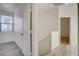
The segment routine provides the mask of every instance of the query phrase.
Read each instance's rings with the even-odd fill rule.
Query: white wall
[[[39,54],[38,51],[42,52],[41,51],[44,51],[44,49],[43,48],[45,47],[45,52],[44,53],[46,52],[49,52],[51,50],[51,39],[45,40],[46,37],[51,37],[51,33],[52,31],[57,31],[58,30],[58,9],[53,7],[52,4],[42,4],[42,3],[41,4],[35,4],[33,5],[33,9],[32,10],[33,10],[33,38],[34,40],[33,40],[35,42],[34,44],[36,49],[34,49],[36,53],[35,55],[38,55]],[[49,43],[49,44],[46,44],[46,43]],[[40,44],[43,44],[43,45],[40,45]],[[44,45],[43,43],[45,43]],[[44,40],[43,39],[44,39]],[[42,42],[41,42],[42,41]],[[39,42],[40,42],[40,43]],[[50,47],[50,48],[49,47]],[[39,50],[40,49],[40,50]],[[41,49],[42,49],[42,50]],[[47,50],[46,50],[47,49]],[[41,53],[40,53],[41,54]]]
[[[40,55],[43,54],[47,53],[51,51],[51,39],[52,41],[51,36],[51,32],[59,30],[58,29],[58,8],[52,7],[51,6],[53,5],[47,4],[43,5],[45,4],[39,4],[38,9],[38,13],[39,11],[38,15],[39,29],[39,40],[38,41],[40,42],[38,46],[39,53]],[[44,44],[44,43],[48,43],[49,44]],[[58,43],[57,41],[57,43],[55,42],[57,45]],[[54,40],[56,40],[55,38]],[[47,7],[47,5],[48,5],[48,6]],[[44,41],[44,42],[43,43],[43,41]],[[54,47],[54,46],[53,45],[53,47]],[[40,54],[40,52],[41,52],[41,53]]]
[[[0,43],[11,42],[9,41],[14,41],[15,37],[15,33],[11,32],[6,33],[8,32],[0,32]]]
[[[51,36],[51,32],[53,31],[57,31],[58,29],[58,8],[52,7],[52,5],[50,4],[39,4],[38,9],[38,13],[39,11],[38,15],[39,29],[39,38],[40,36],[39,41],[49,36]]]
[[[60,17],[70,17],[70,44],[72,45],[76,45],[77,47],[78,43],[78,21],[77,17],[78,19],[77,10],[77,4],[70,4],[68,5],[63,5],[59,7],[59,23],[60,21]]]

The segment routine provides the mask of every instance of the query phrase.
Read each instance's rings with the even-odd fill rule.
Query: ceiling
[[[16,9],[19,9],[19,7],[22,8],[26,5],[23,3],[0,3],[0,10],[8,11],[11,12],[15,12]]]
[[[14,11],[18,9],[19,10],[25,8],[25,5],[28,3],[0,3],[0,10],[1,10],[12,12],[16,12]],[[48,7],[46,6],[50,7],[48,6],[53,7],[57,7],[66,3],[41,3],[43,4],[39,4],[43,6],[44,8],[45,6]],[[40,6],[39,5],[39,7],[40,7]]]

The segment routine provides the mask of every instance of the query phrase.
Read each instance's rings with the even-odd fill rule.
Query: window
[[[0,31],[3,32],[12,31],[13,27],[13,21],[12,16],[1,15],[0,18]]]

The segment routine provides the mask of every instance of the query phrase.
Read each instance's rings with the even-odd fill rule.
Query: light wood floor
[[[70,44],[70,42],[69,37],[63,37],[62,35],[61,40],[61,44]]]
[[[23,56],[22,50],[17,46],[15,42],[9,42],[5,43],[1,43],[0,46],[0,56]]]
[[[77,47],[68,45],[67,44],[63,44],[61,45],[54,50],[52,51],[48,54],[45,56],[77,56]]]

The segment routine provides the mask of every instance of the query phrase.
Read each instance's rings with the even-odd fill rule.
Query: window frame
[[[1,17],[2,15],[4,16],[8,16],[10,15],[3,15],[4,14],[1,15],[0,16],[0,32],[13,32],[14,28],[14,17],[12,16],[9,17],[12,17],[12,23],[1,23]],[[1,24],[7,24],[5,25],[9,24],[12,25],[12,30],[10,31],[1,31]]]

